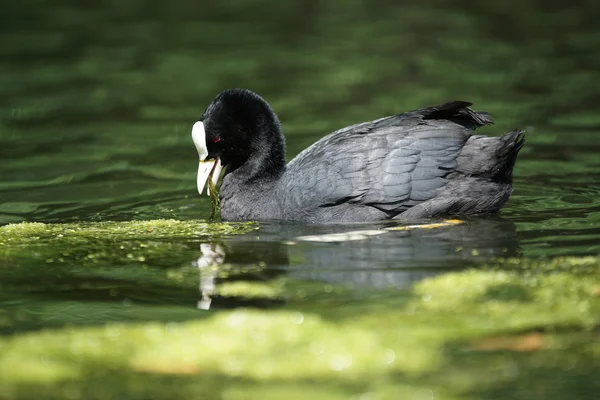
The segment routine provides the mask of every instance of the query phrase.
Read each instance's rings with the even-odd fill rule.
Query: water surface
[[[262,94],[279,114],[287,139],[289,159],[323,135],[347,125],[450,100],[468,100],[495,116],[496,124],[481,131],[495,136],[518,127],[528,130],[528,142],[516,162],[514,195],[499,216],[471,219],[456,227],[392,232],[353,241],[313,242],[298,237],[389,228],[395,224],[334,225],[322,227],[267,223],[240,235],[194,234],[155,238],[134,233],[131,238],[111,240],[108,234],[87,242],[53,242],[4,247],[0,255],[0,332],[7,338],[53,329],[95,327],[110,323],[178,322],[202,320],[248,306],[275,317],[282,309],[316,315],[328,322],[345,317],[360,331],[373,328],[360,316],[390,312],[380,328],[391,335],[405,320],[417,325],[438,318],[424,312],[422,322],[392,311],[406,308],[415,283],[478,271],[517,271],[523,279],[538,272],[546,280],[546,265],[555,265],[561,257],[577,257],[559,269],[578,285],[597,284],[598,263],[592,258],[600,252],[600,120],[598,116],[600,68],[598,6],[595,2],[521,1],[515,5],[434,0],[405,5],[389,1],[289,1],[284,3],[231,1],[209,4],[182,1],[109,1],[91,5],[75,1],[10,0],[0,15],[0,225],[24,222],[65,223],[170,219],[182,221],[208,220],[211,202],[195,191],[196,155],[189,131],[213,97],[224,88],[245,87]],[[468,323],[462,335],[445,335],[438,356],[446,360],[423,369],[394,371],[383,384],[368,376],[354,386],[343,378],[301,374],[290,380],[273,379],[229,393],[223,387],[238,375],[229,371],[172,395],[183,397],[205,391],[232,398],[281,396],[307,389],[306,380],[319,379],[317,398],[545,398],[592,398],[597,391],[597,333],[579,327],[578,323],[548,322],[482,333]],[[533,332],[557,334],[546,350],[516,351],[509,344],[491,353],[466,350],[458,344],[479,336],[519,335]],[[48,396],[61,397],[66,386],[74,397],[91,393],[56,378]],[[27,398],[34,395],[15,377],[5,398]],[[116,386],[133,397],[135,382],[147,382],[135,373]],[[431,338],[398,328],[398,342]],[[411,368],[425,359],[417,356],[404,362]],[[98,376],[91,372],[84,381],[91,388]],[[583,272],[569,265],[593,265]],[[242,372],[242,379],[256,379]]]

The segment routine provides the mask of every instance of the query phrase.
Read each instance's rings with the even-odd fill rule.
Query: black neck
[[[228,164],[227,169],[227,173],[231,173],[235,172],[237,177],[245,181],[260,180],[273,180],[278,179],[283,172],[286,166],[285,155],[285,141],[278,118],[273,112],[267,104],[265,112],[258,115],[252,125],[250,137],[249,150],[246,157],[233,159]]]

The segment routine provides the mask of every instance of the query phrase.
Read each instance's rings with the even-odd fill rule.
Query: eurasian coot
[[[506,203],[512,191],[512,171],[518,153],[525,141],[523,131],[514,131],[499,137],[473,135],[473,129],[492,123],[488,113],[472,111],[468,102],[456,101],[346,127],[324,137],[302,152],[286,165],[285,158],[285,141],[278,118],[266,101],[248,89],[225,90],[217,96],[193,127],[192,136],[200,158],[197,185],[201,194],[209,177],[216,184],[222,167],[226,169],[220,190],[222,220],[232,221],[255,220],[290,220],[318,223],[372,221],[390,219],[412,220],[449,215],[461,216],[495,213]]]

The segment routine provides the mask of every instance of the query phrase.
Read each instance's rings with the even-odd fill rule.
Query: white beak
[[[222,168],[222,166],[219,158],[208,160],[206,159],[208,155],[208,151],[206,143],[206,136],[203,123],[200,120],[193,125],[192,132],[192,138],[199,156],[199,165],[197,177],[197,188],[199,193],[201,194],[209,178],[211,179],[214,185],[216,185],[218,181]],[[207,195],[210,195],[209,189],[210,185],[207,188]]]

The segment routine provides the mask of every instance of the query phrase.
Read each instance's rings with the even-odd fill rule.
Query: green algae
[[[523,273],[526,272],[546,273],[559,272],[567,272],[573,275],[582,275],[597,274],[600,270],[600,257],[596,256],[583,256],[579,257],[569,256],[563,256],[551,258],[498,258],[481,267],[492,270],[510,270]]]
[[[262,282],[240,281],[228,282],[224,282],[218,286],[216,293],[222,296],[233,297],[255,298],[270,299],[275,299],[282,298],[285,293],[284,288],[285,280],[275,280],[277,281]]]
[[[220,216],[220,212],[221,208],[219,192],[215,184],[212,179],[212,172],[208,179],[208,184],[207,182],[209,192],[209,196],[211,200],[211,210],[210,221],[216,221]]]
[[[522,376],[533,376],[542,364],[549,377],[565,374],[572,376],[591,374],[598,370],[593,354],[598,352],[593,330],[600,322],[600,275],[594,274],[568,273],[563,264],[589,265],[592,258],[559,260],[560,270],[543,270],[534,261],[530,275],[514,271],[472,270],[447,274],[422,281],[404,295],[394,292],[384,292],[369,300],[346,302],[330,311],[314,302],[324,286],[285,277],[262,283],[236,280],[222,285],[219,295],[239,297],[288,298],[287,307],[277,310],[240,309],[233,311],[204,314],[202,318],[179,322],[109,323],[97,327],[44,330],[0,339],[0,386],[5,397],[22,398],[41,392],[48,398],[62,398],[66,387],[79,397],[107,399],[125,392],[141,398],[151,393],[153,398],[182,398],[210,392],[210,398],[242,398],[245,391],[259,397],[294,396],[297,391],[319,398],[344,398],[361,393],[372,398],[393,399],[400,395],[428,398],[457,399],[480,398],[481,393],[505,393],[512,384],[519,388],[521,398],[531,398],[538,388],[527,388]],[[501,335],[517,342],[525,332],[542,332],[536,346],[495,349],[472,343]],[[556,396],[568,394],[570,383],[558,380],[551,384]],[[102,379],[112,383],[94,392],[88,391]],[[328,290],[331,297],[349,291]],[[569,361],[563,364],[561,358],[568,354]],[[582,378],[587,388],[594,384]],[[516,366],[520,374],[511,373]]]
[[[140,221],[81,223],[53,224],[35,223],[28,223],[10,224],[0,227],[0,245],[25,245],[35,243],[39,241],[47,241],[60,242],[65,245],[69,245],[92,239],[108,239],[117,241],[127,239],[169,239],[198,237],[211,238],[248,232],[252,229],[257,229],[257,225],[252,223],[210,223],[198,221],[157,220]]]
[[[176,296],[171,295],[171,303],[197,295],[199,272],[190,262],[199,256],[198,243],[216,240],[257,229],[258,225],[250,223],[234,224],[193,221],[155,220],[145,221],[56,224],[24,223],[7,225],[0,228],[0,332],[12,332],[16,329],[33,329],[43,326],[60,326],[65,324],[84,325],[118,320],[135,321],[151,319],[168,321],[189,318],[191,314],[170,304],[157,305],[149,309],[142,304],[155,302],[165,292],[178,291]],[[105,305],[93,299],[121,300],[126,307]]]
[[[539,329],[552,329],[574,327],[591,329],[597,324],[600,312],[599,303],[595,293],[600,283],[600,277],[593,275],[584,280],[565,273],[542,276],[525,276],[508,272],[491,272],[469,271],[458,274],[448,274],[438,279],[422,281],[415,286],[415,293],[421,297],[420,301],[410,304],[418,312],[424,310],[441,315],[459,309],[468,309],[469,329],[476,333],[478,326],[474,323],[479,319],[486,324],[480,327],[492,333],[494,329],[500,332]]]
[[[190,247],[183,241],[192,242],[213,240],[258,229],[258,225],[251,223],[210,223],[199,221],[153,220],[149,221],[108,222],[55,224],[33,223],[10,224],[0,227],[0,259],[28,259],[43,260],[48,264],[59,263],[76,263],[81,265],[108,264],[114,265],[135,264],[145,265],[162,263],[165,257],[185,257],[185,250]]]

